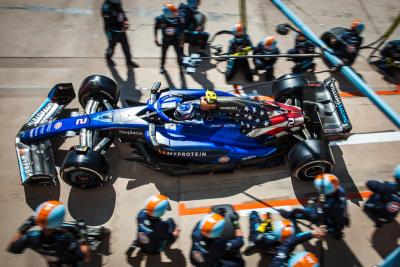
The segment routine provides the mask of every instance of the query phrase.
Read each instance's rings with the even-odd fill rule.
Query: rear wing
[[[54,86],[50,91],[47,97],[40,106],[30,117],[20,130],[16,137],[16,144],[15,142],[16,151],[22,184],[37,184],[56,185],[58,177],[55,166],[54,157],[50,140],[46,139],[28,143],[23,143],[20,139],[20,133],[46,123],[55,119],[60,113],[76,96],[73,87],[72,83],[62,83]],[[45,130],[43,126],[41,130]]]

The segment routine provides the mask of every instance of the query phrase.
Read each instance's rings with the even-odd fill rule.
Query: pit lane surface
[[[119,45],[116,49],[117,68],[108,68],[102,59],[106,42],[103,32],[99,9],[102,1],[21,1],[1,0],[0,5],[0,94],[0,145],[2,149],[0,156],[0,219],[1,229],[0,266],[45,266],[43,259],[28,249],[23,255],[12,255],[5,252],[6,244],[15,230],[40,202],[49,199],[59,199],[68,205],[68,218],[85,219],[89,225],[104,225],[112,230],[109,255],[101,257],[96,255],[91,266],[140,266],[189,266],[188,253],[192,228],[203,214],[183,215],[179,213],[179,202],[189,209],[224,203],[239,204],[254,203],[258,199],[265,201],[296,199],[302,199],[313,191],[311,184],[291,180],[285,165],[269,169],[246,168],[230,174],[218,174],[172,177],[150,170],[137,163],[121,160],[119,152],[114,147],[108,152],[113,180],[103,188],[91,191],[83,191],[71,188],[63,182],[56,188],[24,188],[20,185],[14,146],[15,134],[28,117],[40,104],[51,87],[57,82],[73,82],[76,90],[86,76],[94,73],[107,75],[114,78],[120,86],[122,103],[127,99],[134,100],[147,99],[152,82],[160,81],[166,86],[197,88],[201,87],[231,90],[231,86],[226,84],[220,71],[225,69],[224,64],[205,63],[197,74],[181,76],[175,65],[174,54],[170,51],[166,76],[158,74],[159,50],[153,43],[152,34],[153,17],[159,13],[162,1],[125,1],[125,7],[132,26],[129,33],[131,48],[141,68],[133,70],[126,70]],[[357,144],[333,147],[336,163],[335,172],[348,192],[356,195],[349,203],[352,225],[346,230],[344,242],[328,239],[326,243],[325,266],[371,266],[380,262],[381,258],[397,245],[400,229],[398,221],[376,231],[361,210],[361,192],[365,191],[365,182],[369,179],[390,180],[394,166],[399,163],[400,141],[377,143],[372,141],[367,144]],[[354,17],[360,17],[366,23],[365,43],[371,42],[384,32],[398,11],[398,2],[393,0],[377,1],[317,1],[303,1],[288,4],[318,35],[331,26],[348,26]],[[127,260],[123,254],[136,232],[135,217],[147,197],[157,191],[167,195],[172,199],[172,211],[167,216],[173,216],[182,229],[181,237],[167,254],[162,254],[161,259],[156,257],[146,257],[139,264],[140,257]],[[365,97],[350,97],[343,100],[353,125],[353,133],[395,132],[395,128]],[[275,25],[286,20],[269,1],[247,1],[250,34],[255,44],[265,35],[274,33]],[[229,29],[239,18],[236,3],[226,6],[223,1],[210,1],[204,1],[202,9],[209,18],[207,29],[212,33],[222,29]],[[360,57],[354,67],[374,89],[384,91],[397,89],[386,82],[363,61]],[[277,36],[281,52],[293,45],[294,34],[287,36]],[[77,143],[77,139],[69,139],[60,149],[56,156],[58,163],[62,160],[70,146]],[[244,258],[249,266],[266,266],[266,260],[257,255]],[[400,113],[399,95],[382,96],[396,111]],[[276,76],[284,74],[290,69],[291,63],[281,59],[277,65]],[[355,92],[347,83],[337,76],[342,92]],[[246,237],[248,233],[248,219],[244,211],[240,221]],[[254,89],[260,93],[271,93],[268,85]],[[318,252],[312,240],[305,249]],[[226,44],[228,39],[224,36],[217,39],[219,43]],[[326,66],[318,59],[318,70],[324,70]],[[75,100],[70,108],[77,108],[79,104]],[[310,17],[294,6],[300,6]],[[319,78],[327,77],[325,72]],[[399,30],[393,36],[399,36]]]

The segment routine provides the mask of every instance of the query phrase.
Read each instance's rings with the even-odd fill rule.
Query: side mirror
[[[281,35],[287,35],[289,33],[290,29],[290,25],[288,24],[279,24],[278,26],[277,24],[276,31],[277,33]]]

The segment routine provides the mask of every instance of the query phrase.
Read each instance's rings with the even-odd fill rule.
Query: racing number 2
[[[293,127],[295,124],[295,119],[293,118],[288,118],[288,122],[287,126],[289,127]]]

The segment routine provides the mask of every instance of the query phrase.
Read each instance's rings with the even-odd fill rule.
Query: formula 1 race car
[[[276,80],[273,86],[274,101],[270,97],[241,95],[220,91],[207,91],[200,89],[160,89],[160,83],[155,83],[151,90],[150,99],[145,103],[138,103],[127,108],[118,108],[119,90],[115,82],[105,76],[95,75],[87,77],[83,82],[78,93],[79,102],[85,108],[83,113],[73,112],[64,119],[59,113],[76,97],[72,84],[57,84],[50,92],[47,98],[39,108],[28,120],[16,136],[16,148],[22,184],[56,184],[58,175],[55,166],[51,139],[79,135],[79,145],[72,147],[68,153],[60,169],[60,177],[71,186],[88,189],[103,186],[107,181],[108,163],[105,156],[107,150],[113,142],[128,143],[134,150],[132,157],[157,170],[173,175],[230,171],[237,167],[251,165],[266,166],[281,163],[287,158],[292,177],[304,180],[308,180],[323,172],[330,172],[334,167],[334,161],[328,141],[345,139],[350,135],[351,125],[340,97],[335,87],[335,81],[331,77],[323,82],[309,82],[300,75],[288,74]]]

